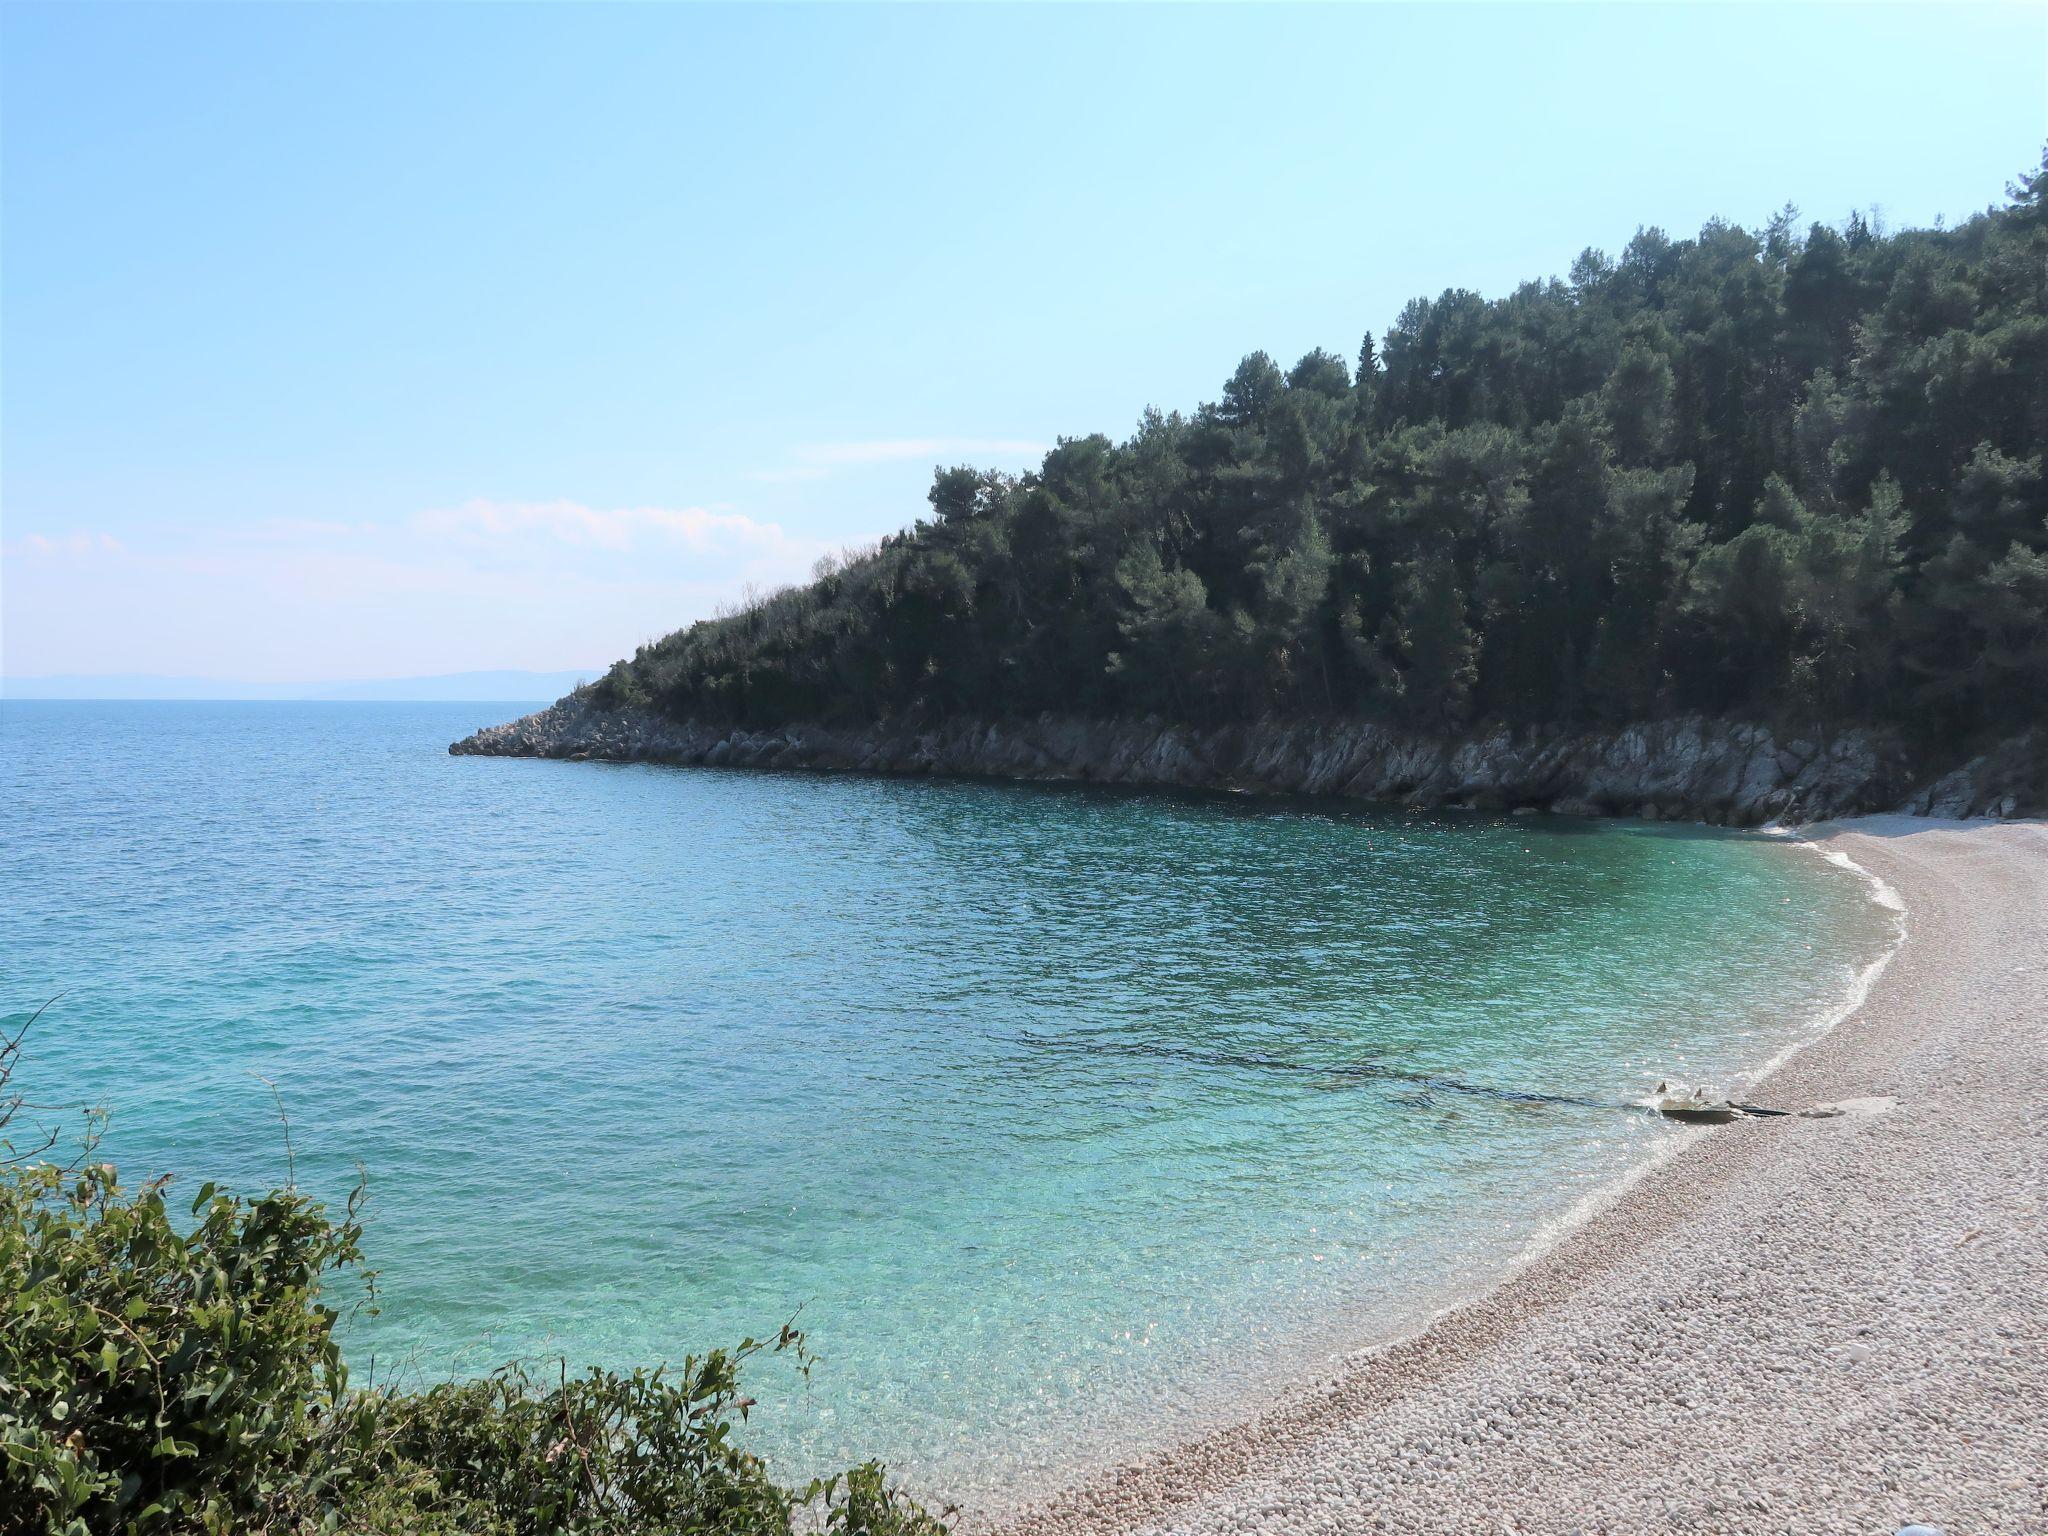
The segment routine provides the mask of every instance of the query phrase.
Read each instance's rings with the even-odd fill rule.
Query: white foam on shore
[[[1872,903],[1893,915],[1892,941],[1848,983],[1843,992],[1758,1068],[1739,1075],[1731,1086],[1731,1098],[1765,1081],[1799,1053],[1824,1038],[1863,1007],[1876,980],[1903,946],[1907,933],[1907,910],[1896,888],[1837,849],[1825,847],[1801,831],[1770,826],[1765,834],[1790,842],[1865,880]],[[1621,1201],[1636,1185],[1713,1131],[1712,1126],[1690,1126],[1677,1129],[1618,1177],[1573,1202],[1564,1212],[1542,1224],[1504,1269],[1486,1285],[1433,1311],[1431,1321],[1444,1317],[1532,1266],[1573,1232]],[[1355,1353],[1367,1355],[1400,1340],[1388,1340]]]
[[[1850,983],[1836,1005],[1822,1014],[1811,1028],[1798,1035],[1757,1070],[1744,1079],[1751,1084],[1764,1081],[1804,1049],[1822,1039],[1862,1007],[1874,983],[1903,946],[1908,932],[1908,913],[1897,890],[1877,874],[1838,849],[1825,846],[1805,833],[1770,829],[1798,847],[1864,880],[1873,904],[1892,915],[1893,939]]]

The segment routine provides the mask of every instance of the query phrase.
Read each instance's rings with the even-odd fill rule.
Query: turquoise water
[[[1662,1074],[1718,1080],[1765,1060],[1824,1014],[1892,933],[1858,880],[1783,842],[1642,825],[1370,812],[1301,802],[447,757],[447,741],[518,711],[489,705],[83,704],[0,705],[0,1013],[66,993],[39,1026],[24,1076],[37,1097],[92,1096],[114,1107],[109,1149],[125,1169],[267,1186],[286,1168],[269,1078],[287,1107],[301,1183],[336,1194],[365,1166],[383,1315],[353,1330],[352,1358],[428,1378],[539,1351],[626,1365],[770,1330],[797,1310],[823,1360],[806,1388],[764,1377],[763,1446],[806,1467],[880,1454],[934,1490],[981,1498],[1242,1415],[1266,1389],[1486,1281],[1568,1210],[1674,1133],[1626,1105]]]

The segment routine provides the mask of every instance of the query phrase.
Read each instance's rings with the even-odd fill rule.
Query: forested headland
[[[742,726],[1037,715],[1152,716],[1204,726],[1276,717],[1352,717],[1447,733],[1485,722],[1605,725],[1688,713],[1791,724],[1884,724],[1914,743],[1967,744],[2029,727],[2048,707],[2048,158],[1997,207],[1952,228],[1885,230],[1862,216],[1802,228],[1789,208],[1756,231],[1716,220],[1688,239],[1645,228],[1615,257],[1587,250],[1563,280],[1532,281],[1499,300],[1458,289],[1412,303],[1352,360],[1316,350],[1287,368],[1256,352],[1192,414],[1148,412],[1132,436],[1063,438],[1031,474],[940,467],[924,518],[870,550],[820,564],[813,580],[645,646],[589,690],[589,703]]]

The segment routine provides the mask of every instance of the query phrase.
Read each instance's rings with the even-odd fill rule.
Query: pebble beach
[[[2048,1534],[2048,924],[2048,823],[1946,822],[1899,816],[1861,818],[1808,829],[1818,848],[1857,863],[1904,901],[1906,937],[1859,1007],[1749,1090],[1754,1102],[1808,1114],[1738,1120],[1694,1139],[1485,1297],[1451,1311],[1415,1337],[1353,1356],[1330,1380],[1241,1424],[1075,1488],[1008,1520],[1005,1536],[1313,1536],[1363,1532],[1553,1533],[1724,1532],[1886,1536],[1919,1523],[1955,1536]]]

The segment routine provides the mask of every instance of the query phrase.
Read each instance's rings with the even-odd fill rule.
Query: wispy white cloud
[[[1036,457],[1046,452],[1046,446],[1029,440],[954,438],[908,438],[806,445],[798,450],[798,456],[808,463],[820,465],[860,465],[934,459],[949,456],[983,456],[1007,458]]]
[[[793,464],[752,471],[747,478],[772,484],[820,480],[836,470],[912,462],[995,460],[1010,462],[1040,458],[1049,445],[1025,439],[921,437],[809,444],[795,448]]]
[[[498,546],[534,540],[620,553],[660,543],[698,554],[727,551],[755,554],[799,553],[811,545],[791,537],[775,522],[758,520],[723,505],[670,508],[649,506],[605,510],[563,500],[540,503],[503,502],[475,499],[452,508],[427,510],[413,518],[413,527],[424,536],[481,541]]]
[[[138,671],[292,679],[428,673],[494,667],[552,668],[628,653],[636,645],[714,612],[745,590],[801,581],[828,545],[727,506],[601,508],[577,503],[474,500],[391,521],[341,522],[279,517],[201,528],[161,529],[123,541],[95,531],[30,533],[1,547],[7,671],[19,674]]]
[[[37,558],[62,557],[81,559],[97,555],[118,555],[125,549],[120,540],[104,532],[73,531],[58,535],[30,532],[18,540],[0,543],[0,556]]]

